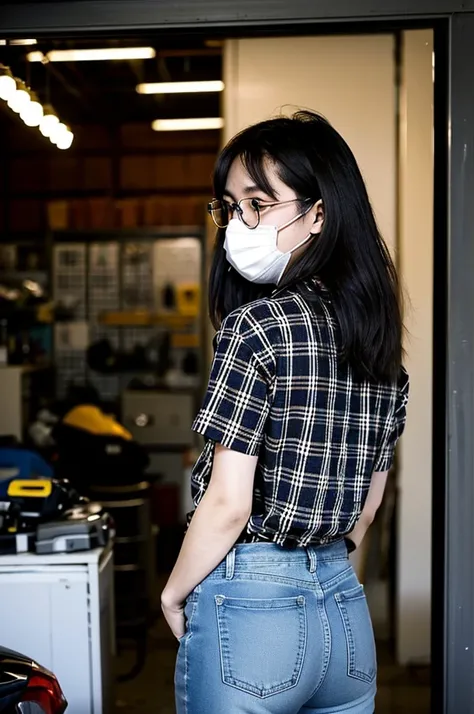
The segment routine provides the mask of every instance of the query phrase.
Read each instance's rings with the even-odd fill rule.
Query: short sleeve
[[[404,430],[406,421],[406,409],[409,393],[409,380],[407,372],[402,368],[398,385],[396,405],[392,418],[388,423],[383,436],[381,448],[379,450],[374,468],[374,472],[382,472],[390,469],[394,461],[396,445]]]
[[[203,404],[193,424],[193,430],[208,438],[230,449],[249,455],[257,455],[263,439],[265,423],[270,409],[270,375],[258,356],[241,335],[228,329],[223,329],[217,334],[216,349],[207,391]]]

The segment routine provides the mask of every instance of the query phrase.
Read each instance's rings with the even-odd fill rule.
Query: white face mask
[[[322,225],[322,220],[315,224],[314,228],[319,228],[319,231],[313,231],[289,252],[283,253],[277,246],[278,233],[306,214],[301,214],[279,228],[272,225],[259,225],[254,229],[250,229],[238,218],[231,219],[226,229],[224,247],[228,261],[238,273],[251,282],[262,284],[278,284],[291,258],[292,253],[308,241],[314,233],[320,232]]]

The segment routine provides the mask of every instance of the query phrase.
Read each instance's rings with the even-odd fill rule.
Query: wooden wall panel
[[[80,151],[85,152],[92,150],[107,151],[110,149],[111,141],[111,131],[110,127],[99,125],[83,125],[85,126],[73,127],[75,134],[75,146],[80,147]]]
[[[211,192],[212,186],[212,176],[216,159],[215,153],[189,153],[184,158],[185,171],[186,175],[190,177],[188,184],[190,186],[202,188]]]
[[[81,162],[80,158],[73,154],[68,154],[65,152],[59,157],[55,158],[50,161],[50,183],[49,187],[52,194],[74,191],[80,191],[83,183],[82,179]]]
[[[120,144],[125,150],[142,149],[151,149],[155,151],[172,152],[177,150],[182,152],[193,151],[207,151],[215,154],[220,144],[220,131],[200,131],[158,132],[152,130],[150,124],[130,123],[122,125],[120,129]]]
[[[45,203],[39,199],[12,199],[9,203],[9,225],[11,233],[19,232],[26,233],[38,233],[38,240],[41,234],[45,227]]]
[[[9,160],[8,172],[9,190],[11,194],[27,192],[41,192],[49,187],[49,164],[46,158],[37,158],[33,159],[25,157],[19,157],[13,160]]]
[[[130,156],[122,157],[120,167],[120,179],[122,190],[146,189],[155,190],[163,189],[169,192],[172,188],[179,189],[180,193],[187,189],[198,189],[204,192],[211,190],[211,180],[212,172],[215,161],[215,155],[207,153],[192,153],[180,155]]]
[[[211,192],[211,176],[219,145],[219,132],[187,132],[161,133],[152,131],[149,125],[131,124],[118,127],[84,126],[74,128],[76,139],[70,151],[60,151],[34,132],[15,124],[10,127],[7,148],[7,179],[9,195],[8,221],[3,220],[0,211],[0,232],[5,234],[7,222],[11,232],[36,233],[47,225],[72,229],[106,229],[154,226],[205,225],[205,205]]]
[[[116,226],[115,214],[116,208],[114,202],[108,198],[89,198],[88,201],[89,227],[92,229],[108,229]]]
[[[189,195],[183,198],[174,196],[162,197],[153,197],[146,200],[145,202],[144,225],[169,226],[189,226],[196,225],[203,226],[205,222],[205,210],[207,203],[203,196],[199,195]]]
[[[108,157],[90,157],[88,156],[83,159],[82,174],[82,182],[84,189],[90,191],[97,190],[112,191],[112,160]]]
[[[49,140],[44,137],[35,129],[26,127],[22,121],[18,116],[13,116],[10,112],[8,124],[1,124],[8,136],[8,148],[11,150],[17,150],[23,153],[28,152],[46,152],[53,151]],[[53,150],[59,151],[57,148]]]

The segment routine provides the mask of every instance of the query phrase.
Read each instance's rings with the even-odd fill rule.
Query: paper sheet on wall
[[[56,323],[55,328],[55,349],[56,353],[63,352],[77,351],[82,352],[86,350],[89,344],[89,326],[87,322],[77,321],[79,322],[72,322]]]
[[[164,239],[154,242],[154,258],[153,262],[154,268],[154,287],[157,308],[162,307],[162,288],[169,283],[175,286],[182,284],[201,283],[201,242],[198,238],[185,238]]]

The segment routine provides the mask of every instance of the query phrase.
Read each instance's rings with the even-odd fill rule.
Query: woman
[[[211,318],[218,329],[213,366],[205,400],[192,428],[206,438],[204,450],[194,468],[192,482],[195,510],[178,559],[162,595],[163,612],[179,643],[175,683],[178,714],[368,714],[373,712],[376,687],[376,658],[372,628],[363,590],[348,560],[348,550],[359,545],[380,505],[395,446],[404,428],[409,379],[401,366],[401,324],[396,273],[377,228],[360,171],[347,144],[323,118],[310,112],[299,112],[290,118],[275,118],[244,130],[225,147],[217,162],[214,179],[215,196],[209,207],[218,231],[209,289]]]

